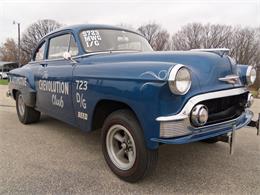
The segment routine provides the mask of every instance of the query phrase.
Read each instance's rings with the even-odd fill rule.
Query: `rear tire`
[[[27,106],[24,102],[21,92],[18,91],[16,94],[16,108],[18,117],[21,123],[22,122],[24,124],[28,124],[33,123],[39,121],[41,113],[40,112],[35,110],[34,108]]]
[[[102,148],[103,154],[108,165],[114,174],[116,174],[119,178],[128,182],[135,182],[152,173],[155,169],[157,163],[158,155],[158,150],[150,150],[146,147],[143,132],[135,116],[131,111],[127,110],[118,110],[109,115],[105,121],[102,130]]]

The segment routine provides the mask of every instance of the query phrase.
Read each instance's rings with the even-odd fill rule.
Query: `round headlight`
[[[169,87],[172,93],[179,95],[183,95],[187,93],[189,90],[191,86],[191,75],[189,69],[184,66],[185,65],[177,64],[172,69],[169,76]]]
[[[248,66],[246,74],[246,80],[248,85],[250,85],[254,84],[254,83],[256,79],[256,69],[252,66]]]

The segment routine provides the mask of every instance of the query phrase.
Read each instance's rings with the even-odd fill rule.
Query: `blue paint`
[[[146,143],[148,148],[157,148],[160,142],[171,144],[176,143],[186,143],[203,139],[226,133],[231,131],[231,125],[215,132],[211,132],[209,128],[207,134],[195,134],[187,137],[171,139],[167,140],[159,138],[159,123],[155,119],[160,116],[172,115],[178,113],[189,99],[194,96],[199,94],[245,86],[245,66],[231,64],[227,56],[222,57],[216,54],[207,52],[188,51],[168,52],[140,52],[112,53],[83,56],[76,58],[78,63],[74,65],[70,62],[62,59],[54,61],[46,61],[48,51],[46,48],[44,58],[45,60],[41,62],[31,62],[23,67],[11,71],[10,78],[19,75],[27,78],[29,88],[33,90],[37,91],[36,108],[58,119],[80,128],[85,131],[91,131],[93,115],[96,105],[103,100],[111,100],[121,102],[127,104],[135,113],[143,129]],[[168,86],[168,75],[172,67],[179,63],[183,64],[191,70],[192,76],[192,83],[190,91],[185,95],[181,96],[172,94]],[[48,74],[48,80],[67,82],[69,83],[69,95],[63,95],[64,107],[63,109],[53,106],[51,100],[52,93],[44,92],[39,90],[39,82],[43,77],[45,70]],[[79,38],[79,31],[87,29],[108,29],[123,30],[136,33],[122,28],[103,25],[76,25],[78,26],[67,27],[53,32],[45,36],[40,43],[45,40],[47,45],[50,38],[66,33],[71,33],[75,38],[79,51],[78,55],[85,54]],[[79,92],[76,88],[76,80],[83,80],[88,82],[87,91],[80,91],[81,96],[86,99],[86,109],[83,109],[81,105],[77,103],[76,93]],[[219,78],[238,73],[242,81],[234,86],[225,82],[217,80]],[[88,120],[83,120],[77,117],[78,112],[84,112],[88,114]],[[18,89],[18,86],[10,84],[10,89]],[[42,67],[41,63],[47,63],[46,67]],[[246,120],[241,123],[246,124]]]

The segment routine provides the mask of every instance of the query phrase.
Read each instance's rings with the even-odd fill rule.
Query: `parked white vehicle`
[[[1,70],[0,75],[0,79],[7,79],[8,77],[7,72],[2,72]]]
[[[8,79],[8,75],[7,73],[11,70],[17,68],[18,68],[18,63],[16,62],[12,62],[0,61],[0,79]]]

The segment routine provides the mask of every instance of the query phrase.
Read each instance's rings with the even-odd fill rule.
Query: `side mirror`
[[[63,53],[63,57],[64,59],[72,62],[72,63],[76,63],[78,62],[74,60],[74,58],[73,60],[71,55],[69,51],[68,53],[67,51]]]
[[[63,54],[63,58],[67,60],[71,60],[71,54],[68,52],[64,52]]]

